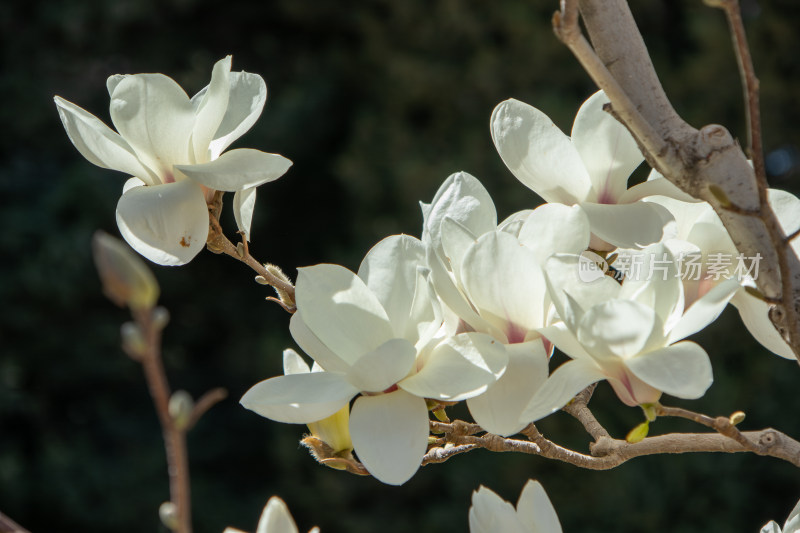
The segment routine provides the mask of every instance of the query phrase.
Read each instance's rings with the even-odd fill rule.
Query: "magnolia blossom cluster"
[[[507,437],[564,406],[581,390],[597,381],[607,381],[624,404],[631,406],[656,403],[664,393],[689,400],[701,397],[713,382],[710,359],[702,346],[685,339],[713,322],[731,301],[756,339],[779,356],[794,357],[768,319],[768,305],[746,288],[754,286],[753,276],[731,264],[724,276],[701,260],[697,277],[679,276],[676,258],[692,252],[706,259],[724,253],[736,255],[736,248],[711,207],[684,194],[654,170],[645,182],[628,188],[628,178],[644,159],[630,133],[602,108],[608,98],[600,91],[587,100],[577,113],[571,136],[564,135],[543,112],[514,99],[499,104],[491,117],[491,135],[507,169],[548,203],[516,213],[499,222],[491,197],[478,179],[462,171],[447,178],[430,203],[422,203],[422,236],[393,235],[373,246],[355,272],[338,265],[322,264],[299,269],[296,287],[297,311],[289,323],[293,339],[313,361],[313,368],[295,351],[285,356],[285,374],[256,384],[240,400],[245,407],[276,421],[318,425],[311,430],[339,454],[349,455],[349,445],[370,473],[387,484],[402,484],[416,472],[428,447],[430,406],[465,400],[473,419],[486,431]],[[800,201],[787,193],[772,190],[769,195],[788,235],[799,227]],[[646,273],[656,262],[663,275],[615,277],[614,257],[633,257]],[[582,269],[590,256],[603,268],[589,280]],[[571,358],[555,369],[550,362],[554,346]]]

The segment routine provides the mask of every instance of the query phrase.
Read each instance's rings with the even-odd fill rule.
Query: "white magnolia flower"
[[[800,533],[800,500],[798,502],[790,513],[782,529],[775,521],[771,521],[763,526],[760,533]]]
[[[111,97],[110,114],[117,133],[84,109],[57,96],[55,102],[69,138],[81,154],[93,164],[125,173],[133,177],[126,182],[116,210],[117,223],[123,237],[138,252],[155,263],[166,265],[187,264],[206,244],[209,221],[207,204],[216,190],[235,192],[234,207],[238,226],[248,237],[255,198],[255,187],[278,178],[288,170],[292,163],[282,156],[244,148],[222,152],[255,123],[266,101],[266,85],[259,75],[243,72],[230,72],[231,60],[229,55],[214,65],[210,84],[191,99],[174,80],[162,74],[113,75],[106,83]]]
[[[508,502],[502,499],[494,492],[483,486],[472,494],[472,505],[469,511],[469,521],[470,533],[561,533],[562,529],[556,513],[548,497],[539,481],[529,480],[524,487],[517,503],[516,509]]]
[[[580,256],[557,255],[548,260],[546,271],[550,292],[563,323],[543,328],[540,332],[572,359],[554,371],[525,410],[521,422],[535,421],[562,407],[583,388],[599,380],[608,380],[621,400],[631,406],[656,402],[663,392],[680,398],[693,399],[701,397],[713,381],[710,361],[705,351],[697,343],[681,340],[700,330],[717,318],[739,285],[734,279],[719,284],[685,310],[681,284],[672,255],[661,242],[643,250],[640,275],[627,278],[621,286],[607,275],[589,283],[580,279]]]
[[[589,218],[594,237],[591,248],[608,250],[614,247],[637,248],[661,240],[669,214],[658,206],[639,202],[644,197],[657,194],[686,199],[691,199],[664,178],[652,179],[627,190],[627,179],[644,159],[628,130],[602,108],[609,100],[601,90],[587,100],[577,112],[571,138],[562,133],[542,111],[512,98],[501,103],[493,111],[490,124],[493,141],[506,166],[520,181],[547,201],[580,206]]]
[[[262,513],[255,533],[298,533],[298,528],[285,503],[281,498],[273,495],[269,500]],[[225,529],[224,533],[245,533],[240,530],[230,527]],[[314,527],[308,533],[320,533],[320,528]]]
[[[796,359],[790,347],[777,331],[769,318],[769,304],[748,292],[745,287],[756,287],[754,276],[758,274],[761,258],[747,258],[740,254],[713,208],[707,202],[689,203],[662,196],[653,196],[644,201],[660,204],[670,211],[676,221],[675,237],[663,241],[675,257],[683,258],[685,274],[683,280],[687,307],[704,294],[726,279],[737,278],[742,286],[729,302],[737,308],[744,324],[757,341],[775,354],[791,360]],[[800,229],[800,200],[790,193],[775,189],[768,189],[768,199],[787,236]],[[800,252],[800,239],[792,242],[796,252]],[[693,257],[701,259],[696,262]]]
[[[471,415],[484,430],[503,436],[513,435],[521,430],[520,415],[548,374],[548,362],[552,347],[538,332],[548,321],[550,302],[541,266],[549,255],[558,252],[579,253],[588,247],[590,235],[588,220],[580,208],[548,203],[536,209],[516,214],[497,226],[494,207],[488,194],[478,180],[465,173],[457,173],[446,180],[430,204],[423,204],[424,223],[423,241],[427,246],[427,257],[435,289],[445,306],[449,332],[474,331],[488,334],[504,345],[509,359],[508,368],[502,377],[482,394],[467,400]]]
[[[426,450],[429,428],[426,398],[459,401],[482,392],[504,372],[507,359],[501,346],[489,336],[476,333],[467,333],[445,338],[439,336],[442,320],[426,271],[421,265],[425,249],[420,241],[405,235],[386,238],[369,251],[356,275],[341,266],[324,264],[300,269],[296,287],[297,312],[292,317],[290,329],[295,340],[325,371],[286,375],[264,381],[251,388],[240,401],[245,407],[274,420],[290,423],[314,422],[332,415],[359,394],[352,407],[349,427],[354,449],[359,459],[374,477],[388,484],[402,484],[415,473]]]

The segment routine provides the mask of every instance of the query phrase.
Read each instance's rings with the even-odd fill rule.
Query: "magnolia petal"
[[[297,309],[302,313],[302,320],[317,337],[335,354],[344,361],[351,365],[362,355],[373,350],[394,336],[393,330],[385,311],[376,297],[359,277],[339,265],[321,264],[298,269],[296,288]],[[324,362],[320,361],[321,365],[327,369]]]
[[[236,223],[239,230],[244,232],[245,238],[249,241],[253,215],[256,198],[256,187],[251,187],[245,189],[237,190],[234,195],[233,204],[233,209]]]
[[[584,202],[581,207],[588,217],[593,234],[616,247],[638,249],[661,240],[664,234],[664,228],[672,219],[668,210],[659,205],[648,202],[639,202],[632,204],[604,204]]]
[[[558,202],[570,205],[585,200],[591,192],[591,181],[578,152],[570,140],[544,113],[529,105],[512,98],[501,103],[494,109],[490,122],[490,129],[495,146],[505,164],[518,180],[549,202]]]
[[[137,74],[123,78],[115,87],[111,99],[110,114],[115,127],[135,151],[140,161],[158,173],[162,182],[169,183],[174,179],[172,166],[177,163],[188,163],[193,161],[190,142],[195,120],[195,113],[189,98],[180,86],[172,79],[161,74]]]
[[[417,267],[425,263],[425,249],[421,241],[409,235],[394,235],[384,239],[374,246],[363,259],[358,271],[358,275],[382,305],[387,315],[397,337],[404,337],[409,327],[412,305],[416,290],[417,280]]]
[[[483,235],[464,255],[460,276],[464,289],[471,302],[483,318],[505,333],[509,343],[522,342],[529,331],[543,326],[546,315],[546,287],[541,269],[534,252],[520,244],[518,240],[509,234],[495,231]]]
[[[660,318],[662,323],[666,323],[674,313],[679,316],[683,311],[683,289],[677,268],[675,258],[664,243],[656,243],[640,251],[620,252],[628,254],[628,271],[617,298],[635,301],[653,309]]]
[[[776,329],[768,315],[770,306],[762,300],[748,293],[742,288],[731,298],[730,303],[736,307],[744,324],[753,337],[764,347],[783,358],[794,360],[795,356],[789,346]]]
[[[653,309],[636,301],[614,299],[594,306],[585,313],[578,326],[577,339],[595,359],[603,365],[616,363],[621,359],[626,360],[644,351],[648,351],[655,346],[664,346],[663,324]]]
[[[285,375],[309,373],[310,369],[308,365],[296,351],[292,349],[287,349],[283,351],[283,366]]]
[[[180,265],[188,263],[205,247],[208,233],[208,213],[203,192],[200,187],[190,181],[182,181],[168,184],[133,188],[124,193],[117,204],[116,219],[120,232],[125,240],[139,253],[155,263],[163,265]]]
[[[739,282],[734,279],[728,279],[716,285],[704,295],[693,303],[669,332],[668,339],[669,344],[685,338],[701,330],[715,320],[721,314],[728,302],[740,288]]]
[[[658,204],[665,208],[669,211],[676,223],[676,227],[674,238],[687,241],[694,226],[698,221],[706,219],[709,212],[713,213],[713,208],[707,202],[693,202],[674,199],[665,195],[657,195],[646,198],[645,202]],[[662,180],[653,180],[657,182]]]
[[[481,393],[501,376],[505,370],[508,359],[504,346],[487,335],[478,333],[463,333],[446,339],[435,347],[422,368],[415,374],[410,376],[398,383],[399,387],[416,396],[447,401],[459,401]]]
[[[222,121],[228,105],[230,90],[230,80],[229,76],[231,65],[231,56],[229,55],[214,64],[211,80],[196,108],[196,118],[192,134],[192,140],[194,159],[197,163],[203,163],[210,160],[209,145]]]
[[[521,493],[516,507],[519,520],[525,527],[527,531],[534,533],[562,533],[562,528],[555,510],[542,485],[537,481],[533,480],[529,480],[526,484]]]
[[[599,203],[617,203],[627,188],[627,180],[631,173],[640,165],[644,158],[630,132],[610,113],[604,111],[603,106],[610,101],[603,91],[598,91],[583,103],[576,116],[571,133],[572,142],[579,153],[590,178]]]
[[[479,316],[458,287],[452,276],[446,269],[441,260],[432,247],[427,247],[426,252],[426,261],[430,269],[430,275],[436,293],[442,301],[453,313],[476,331],[487,332],[494,327]]]
[[[560,409],[565,405],[578,393],[593,383],[605,379],[605,375],[596,365],[579,360],[571,360],[558,367],[538,390],[522,413],[520,421],[523,426],[536,421]]]
[[[404,339],[390,339],[373,350],[361,356],[353,365],[347,374],[347,380],[360,391],[369,392],[381,392],[389,388],[408,375],[414,365],[416,350],[413,344]]]
[[[272,496],[269,500],[260,518],[257,528],[256,533],[298,533],[298,529],[284,501],[276,496]]]
[[[107,80],[106,85],[109,96],[111,97],[118,84],[123,80],[132,75],[128,74],[115,74],[108,77]]]
[[[519,241],[535,252],[538,262],[543,265],[548,257],[555,253],[571,253],[578,254],[587,249],[591,236],[588,218],[579,206],[569,206],[551,203],[542,205],[533,211],[526,219],[519,233]]]
[[[626,190],[619,199],[617,203],[624,204],[630,204],[649,197],[656,196],[666,197],[678,201],[695,204],[704,202],[684,192],[671,182],[653,170],[651,173],[651,178]],[[658,176],[653,176],[654,171]]]
[[[292,315],[290,320],[289,329],[293,338],[302,349],[313,358],[316,364],[318,364],[328,372],[346,373],[350,367],[350,362],[344,360],[332,352],[314,333],[308,326],[303,319],[303,313],[299,310]]]
[[[194,181],[211,189],[232,192],[242,189],[254,187],[278,179],[288,170],[293,163],[282,155],[267,153],[252,149],[241,148],[226,152],[216,159],[207,163],[194,165],[176,165],[175,168]]]
[[[529,533],[537,531],[525,528],[518,517],[517,512],[512,505],[484,486],[480,486],[472,495],[472,504],[469,511],[469,523],[470,533]]]
[[[771,521],[764,525],[760,531],[760,533],[783,533],[781,528],[775,521]]]
[[[782,190],[774,189],[768,189],[768,201],[776,215],[785,235],[791,235],[800,230],[800,199],[791,193]]]
[[[292,374],[271,378],[256,384],[245,393],[240,402],[244,407],[272,420],[287,423],[306,423],[318,421],[332,415],[348,403],[351,398],[357,394],[358,390],[348,383],[343,375],[325,372]]]
[[[229,72],[230,86],[228,104],[225,114],[209,146],[211,159],[215,159],[231,144],[250,129],[259,117],[263,109],[267,96],[267,87],[261,75],[245,72]]]
[[[497,224],[496,209],[489,194],[477,178],[465,172],[458,172],[448,177],[440,187],[427,209],[423,209],[424,220],[423,225],[423,241],[433,246],[439,256],[443,258],[441,244],[441,225],[445,217],[451,218],[475,235],[480,235],[488,231],[494,230]]]
[[[127,179],[123,186],[122,194],[124,195],[128,191],[134,188],[144,186],[147,184],[140,179],[135,177]]]
[[[526,426],[527,422],[521,422],[521,415],[537,391],[548,378],[548,355],[540,338],[536,340],[520,344],[505,345],[508,356],[508,365],[505,372],[496,383],[490,385],[487,391],[479,396],[467,400],[469,411],[475,421],[484,429],[492,433],[506,437],[517,433]]]
[[[518,237],[524,223],[533,211],[532,209],[526,209],[514,213],[497,225],[497,230],[506,232],[516,237]]]
[[[359,459],[375,478],[390,485],[401,485],[410,479],[418,469],[427,448],[427,438],[429,433],[428,412],[424,399],[412,395],[402,390],[398,390],[391,393],[372,396],[361,396],[355,402],[352,408],[350,418],[350,430],[352,442]]]
[[[627,360],[626,365],[631,372],[647,384],[667,394],[686,399],[696,399],[701,397],[713,382],[713,378],[711,364],[708,356],[704,349],[694,342],[686,341],[646,353],[641,354]]]
[[[454,273],[458,273],[463,262],[463,257],[469,247],[476,242],[477,238],[468,228],[448,216],[442,220],[441,227],[441,239],[442,249],[444,253],[443,258],[449,261],[451,268]]]
[[[550,296],[559,316],[573,332],[577,332],[577,325],[584,311],[594,305],[616,297],[620,291],[620,285],[616,281],[599,270],[595,261],[605,261],[599,256],[588,252],[580,255],[568,254],[556,254],[549,258],[545,264],[545,278]]]
[[[128,142],[93,115],[83,109],[68,101],[56,96],[55,100],[61,120],[68,136],[78,151],[90,162],[100,167],[120,171],[139,178],[150,184],[158,183],[156,176],[139,161],[133,149]]]
[[[592,363],[594,360],[577,339],[564,322],[559,322],[550,326],[537,330],[540,334],[562,352],[573,359],[581,359]]]

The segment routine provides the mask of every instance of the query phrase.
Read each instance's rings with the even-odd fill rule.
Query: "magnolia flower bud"
[[[346,405],[334,414],[322,420],[308,424],[308,427],[312,434],[330,446],[335,454],[339,455],[343,452],[348,452],[353,449],[349,429],[349,405]]]
[[[148,310],[154,306],[159,296],[159,286],[153,274],[141,259],[121,241],[103,232],[98,231],[94,235],[92,243],[94,260],[100,276],[105,295],[119,306],[127,306],[134,312]]]

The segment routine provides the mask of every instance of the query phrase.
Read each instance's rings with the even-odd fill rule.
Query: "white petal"
[[[163,265],[180,265],[190,262],[205,246],[208,234],[208,213],[203,192],[200,187],[190,181],[181,181],[168,184],[133,188],[124,193],[117,204],[116,219],[123,238],[139,253],[153,262]]]
[[[783,230],[786,235],[792,234],[800,229],[800,200],[794,195],[788,192],[776,189],[768,189],[768,201],[776,215]]]
[[[398,390],[392,393],[373,396],[361,396],[355,402],[352,408],[350,418],[350,431],[353,445],[359,459],[375,478],[390,485],[401,485],[411,478],[418,469],[427,448],[427,439],[429,432],[428,413],[425,401],[402,390]]]
[[[110,97],[112,96],[114,91],[116,87],[121,81],[130,76],[129,74],[115,74],[108,77],[106,84],[108,93]]]
[[[527,529],[530,533],[562,533],[561,525],[555,510],[542,485],[537,481],[533,480],[529,480],[523,489],[517,503],[517,514],[520,521]]]
[[[144,186],[147,184],[140,179],[135,177],[132,177],[127,180],[123,186],[122,194],[124,194],[128,191],[134,188]]]
[[[158,182],[154,174],[139,161],[132,147],[118,134],[112,130],[96,117],[72,103],[56,96],[55,100],[61,120],[69,138],[81,154],[90,162],[100,167],[120,171],[132,176],[136,176],[150,184],[154,184]]]
[[[230,72],[229,76],[230,82],[230,90],[227,109],[210,145],[211,158],[215,159],[232,143],[251,128],[262,112],[267,96],[266,84],[260,75],[246,72]]]
[[[449,217],[445,217],[442,221],[441,226],[441,243],[444,254],[442,258],[449,262],[451,270],[455,273],[460,272],[460,268],[463,262],[463,257],[469,247],[476,242],[477,236],[462,224]]]
[[[597,269],[594,261],[603,258],[587,252],[581,255],[567,254],[556,254],[547,260],[545,267],[545,277],[551,299],[560,317],[571,330],[575,331],[583,311],[594,305],[616,297],[621,289],[619,283],[610,277],[603,275],[602,271]],[[566,295],[568,294],[578,307],[572,306]]]
[[[644,351],[649,351],[656,346],[664,346],[663,324],[652,308],[635,301],[614,299],[594,306],[585,313],[578,326],[577,338],[590,354],[603,364],[612,364],[621,359],[628,359]]]
[[[627,180],[631,173],[640,165],[644,158],[632,136],[627,129],[609,113],[603,110],[603,105],[610,101],[603,91],[598,91],[582,105],[576,116],[571,135],[573,144],[579,153],[587,170],[600,203],[617,203],[627,187]]]
[[[262,514],[257,527],[256,533],[298,533],[298,529],[285,503],[279,498],[273,495],[269,500]]]
[[[293,163],[282,155],[267,153],[252,149],[240,148],[223,153],[219,158],[207,163],[195,165],[178,165],[174,167],[194,181],[212,189],[231,192],[260,185],[278,179],[288,170]]]
[[[449,401],[460,401],[484,391],[502,375],[505,370],[508,359],[504,346],[487,335],[478,333],[464,333],[448,338],[436,346],[419,372],[398,383],[399,387],[416,396]]]
[[[222,121],[227,109],[230,91],[230,80],[229,76],[231,65],[231,56],[227,56],[214,65],[211,80],[196,108],[196,119],[193,130],[192,139],[194,158],[196,162],[201,163],[210,161],[209,145]]]
[[[187,95],[174,80],[161,74],[137,74],[122,79],[116,86],[112,95],[110,111],[112,120],[117,130],[134,149],[140,161],[158,173],[162,181],[167,183],[174,179],[172,166],[176,164],[192,162],[191,136],[195,120],[194,110]]]
[[[661,349],[638,355],[626,361],[626,365],[632,373],[649,385],[670,395],[686,399],[696,399],[702,396],[713,381],[711,364],[707,354],[702,347],[691,341],[684,341]]]
[[[533,397],[523,412],[520,418],[520,423],[524,425],[538,420],[560,409],[565,405],[578,393],[593,383],[605,379],[605,374],[595,365],[579,360],[573,360],[563,364],[554,371]]]
[[[545,328],[540,329],[539,333],[563,353],[574,359],[581,359],[593,363],[594,359],[585,349],[580,343],[564,322],[559,322]]]
[[[363,355],[354,363],[347,375],[348,382],[361,391],[368,392],[381,392],[387,389],[408,375],[415,361],[416,350],[413,344],[404,339],[390,339],[379,346],[374,350]]]
[[[234,195],[233,204],[233,210],[238,229],[244,233],[247,240],[250,241],[250,232],[255,204],[257,187],[251,187],[245,189],[237,190]]]
[[[731,298],[741,287],[736,279],[728,279],[718,284],[692,304],[669,333],[669,344],[675,342],[691,335],[703,329],[719,316]]]
[[[770,521],[770,522],[764,525],[759,533],[782,533],[781,527],[774,521]]]
[[[675,314],[679,315],[683,310],[683,287],[679,277],[675,258],[666,246],[662,243],[656,243],[640,251],[622,252],[627,254],[630,270],[627,274],[617,298],[636,301],[654,310],[664,324]]]
[[[544,263],[549,256],[555,253],[569,253],[578,254],[587,249],[590,239],[590,230],[588,218],[579,206],[568,206],[561,204],[544,204],[536,209],[527,217],[519,233],[519,241],[534,251],[540,264]]]
[[[345,361],[337,355],[332,352],[330,348],[321,341],[308,326],[303,319],[303,313],[298,310],[291,317],[289,326],[290,332],[293,338],[302,349],[313,358],[316,364],[318,364],[328,372],[333,372],[346,373],[350,367],[350,361]]]
[[[707,212],[713,212],[713,208],[707,202],[691,202],[678,200],[662,195],[648,197],[644,202],[649,202],[656,203],[666,208],[671,214],[675,220],[677,229],[675,238],[683,240],[688,240],[691,231],[694,226],[700,219],[705,217]],[[655,180],[652,182],[645,182],[641,185],[648,183],[660,182],[662,180]]]
[[[294,374],[275,377],[256,384],[245,393],[240,402],[244,407],[272,420],[287,423],[306,423],[318,421],[334,414],[359,392],[346,381],[343,375],[324,372]]]
[[[310,369],[308,365],[296,351],[291,349],[287,349],[283,351],[283,366],[285,375],[296,374],[309,373]]]
[[[512,236],[503,232],[490,232],[482,236],[465,254],[461,270],[461,279],[466,293],[483,318],[504,332],[509,342],[522,342],[530,331],[543,326],[546,315],[545,300],[546,286],[542,272],[534,252],[523,246]]]
[[[777,331],[768,315],[769,306],[766,302],[747,293],[744,289],[740,289],[729,302],[738,309],[741,319],[748,330],[761,345],[776,354],[787,359],[794,360],[795,356],[789,346]]]
[[[521,523],[513,506],[486,487],[480,486],[472,495],[472,505],[469,511],[469,521],[470,533],[531,533],[535,530],[526,530]]]
[[[648,202],[639,202],[632,204],[603,204],[583,202],[581,207],[589,218],[592,233],[601,239],[617,247],[634,249],[643,247],[661,240],[664,234],[664,228],[672,219],[669,211],[659,205]]]
[[[561,132],[546,115],[534,107],[511,98],[501,103],[494,109],[490,122],[492,138],[499,154],[510,171],[525,185],[549,202],[558,202],[570,205],[585,200],[591,191],[590,179],[579,154],[568,137]]]
[[[382,305],[393,327],[396,336],[404,337],[408,329],[415,330],[414,326],[410,327],[411,311],[417,283],[417,267],[425,263],[425,247],[417,238],[406,235],[394,235],[384,239],[377,244],[367,253],[358,270],[358,275]]]
[[[395,336],[385,311],[377,299],[360,278],[348,270],[338,265],[321,264],[299,269],[296,287],[296,298],[298,310],[302,313],[302,319],[309,328],[334,354],[351,365],[362,355],[373,350]],[[319,363],[328,370],[324,362]]]
[[[509,436],[517,433],[526,426],[528,422],[520,422],[521,415],[537,391],[548,377],[548,355],[543,346],[541,339],[533,341],[520,344],[505,345],[509,360],[507,369],[497,382],[490,386],[484,394],[467,400],[467,405],[474,420],[485,430],[503,436]]]
[[[671,182],[663,177],[652,177],[654,172],[658,176],[662,176],[653,170],[649,179],[628,189],[622,195],[616,203],[625,204],[633,203],[642,199],[654,196],[660,196],[665,197],[686,203],[706,203],[695,198],[684,192]]]
[[[423,241],[433,246],[441,258],[441,224],[445,217],[451,218],[466,228],[474,235],[480,235],[495,228],[497,224],[496,211],[490,196],[478,179],[465,172],[458,172],[448,177],[440,187],[424,215],[423,230]]]

